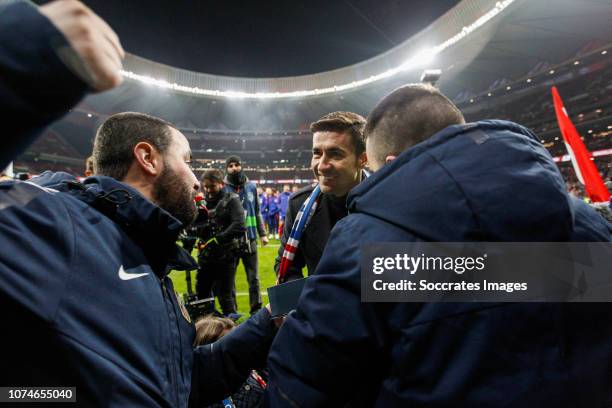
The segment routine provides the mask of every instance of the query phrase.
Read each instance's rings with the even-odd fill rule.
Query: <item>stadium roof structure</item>
[[[125,84],[113,91],[89,97],[68,115],[67,121],[93,129],[109,114],[127,110],[149,113],[167,119],[191,134],[224,133],[287,132],[307,129],[307,124],[332,110],[349,110],[366,115],[383,95],[400,85],[419,81],[423,68],[439,68],[443,74],[437,86],[459,104],[494,91],[503,90],[508,84],[553,71],[555,66],[608,50],[612,44],[612,25],[608,24],[612,11],[612,3],[592,0],[502,0],[463,0],[425,29],[387,52],[360,63],[339,69],[310,75],[280,78],[237,78],[187,71],[129,55],[124,64]]]

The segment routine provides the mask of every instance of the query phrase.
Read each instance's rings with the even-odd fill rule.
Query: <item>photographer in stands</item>
[[[205,299],[214,296],[218,298],[223,312],[226,316],[237,313],[234,294],[236,263],[239,256],[245,250],[246,244],[244,212],[240,200],[236,194],[224,191],[223,175],[218,169],[211,169],[204,173],[201,183],[204,187],[205,195],[204,204],[194,226],[199,239],[198,246],[198,258],[199,266],[197,276],[196,291],[199,299]],[[214,300],[211,305],[211,312],[214,307]]]

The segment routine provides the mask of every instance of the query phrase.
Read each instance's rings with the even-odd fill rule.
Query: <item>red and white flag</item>
[[[610,194],[605,185],[592,159],[592,156],[585,146],[579,134],[570,119],[564,106],[556,87],[552,86],[552,91],[554,106],[560,130],[577,176],[580,183],[584,185],[586,193],[592,202],[608,202],[610,198]]]

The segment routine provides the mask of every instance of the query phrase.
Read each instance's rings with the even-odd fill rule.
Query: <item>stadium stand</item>
[[[57,125],[16,161],[16,171],[36,173],[46,169],[61,170],[81,174],[83,161],[88,157],[96,127],[111,111],[136,110],[141,106],[150,113],[171,120],[187,136],[193,149],[196,173],[200,175],[207,167],[223,168],[223,160],[231,154],[242,157],[247,175],[254,181],[265,184],[283,184],[287,179],[299,184],[306,184],[313,179],[310,169],[311,136],[308,130],[309,122],[329,111],[347,109],[365,115],[382,95],[402,83],[400,78],[349,93],[315,98],[293,98],[272,102],[222,99],[208,96],[194,97],[143,87],[134,82],[123,88],[120,93],[87,101],[67,115],[61,127]],[[612,56],[609,43],[602,40],[600,34],[565,39],[567,47],[558,48],[559,40],[552,35],[546,44],[557,46],[557,51],[540,49],[541,58],[516,58],[517,49],[528,46],[526,41],[518,41],[516,47],[503,52],[494,44],[468,63],[466,73],[454,72],[450,68],[443,72],[441,90],[452,89],[453,99],[469,121],[491,118],[506,119],[525,125],[534,131],[553,156],[568,181],[575,182],[576,178],[556,123],[550,90],[553,85],[557,86],[572,119],[603,176],[609,176],[612,171]],[[544,21],[532,22],[533,13],[549,13],[535,4],[524,4],[520,6],[491,40],[492,44],[515,33],[517,19],[538,30],[545,25]],[[127,65],[133,68],[155,67],[170,77],[176,73],[188,78],[192,74],[129,55]],[[274,86],[275,80],[259,82],[194,74],[192,79],[210,81],[210,87],[218,79],[259,86],[264,82]],[[336,72],[352,79],[361,70],[373,69],[371,65],[389,65],[376,58],[360,68],[356,66]],[[314,84],[331,80],[325,74],[310,76]],[[511,57],[514,63],[498,70],[499,64]],[[301,80],[297,78],[282,85],[290,89]],[[449,19],[467,17],[460,13]],[[489,59],[487,52],[496,52]],[[391,61],[397,56],[386,55]],[[571,18],[581,18],[571,13]]]

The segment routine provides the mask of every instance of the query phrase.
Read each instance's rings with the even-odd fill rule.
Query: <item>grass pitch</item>
[[[274,270],[274,262],[281,241],[272,239],[268,245],[264,247],[258,244],[259,272],[260,288],[264,305],[268,303],[267,288],[275,285],[276,277]],[[238,312],[243,314],[248,318],[250,308],[249,304],[248,285],[243,264],[240,261],[236,275],[236,287]],[[184,271],[172,271],[170,274],[175,289],[181,296],[188,291]],[[193,290],[195,291],[195,283],[196,271],[191,272]],[[193,250],[192,255],[196,258],[197,251]],[[221,310],[217,302],[217,310]]]

